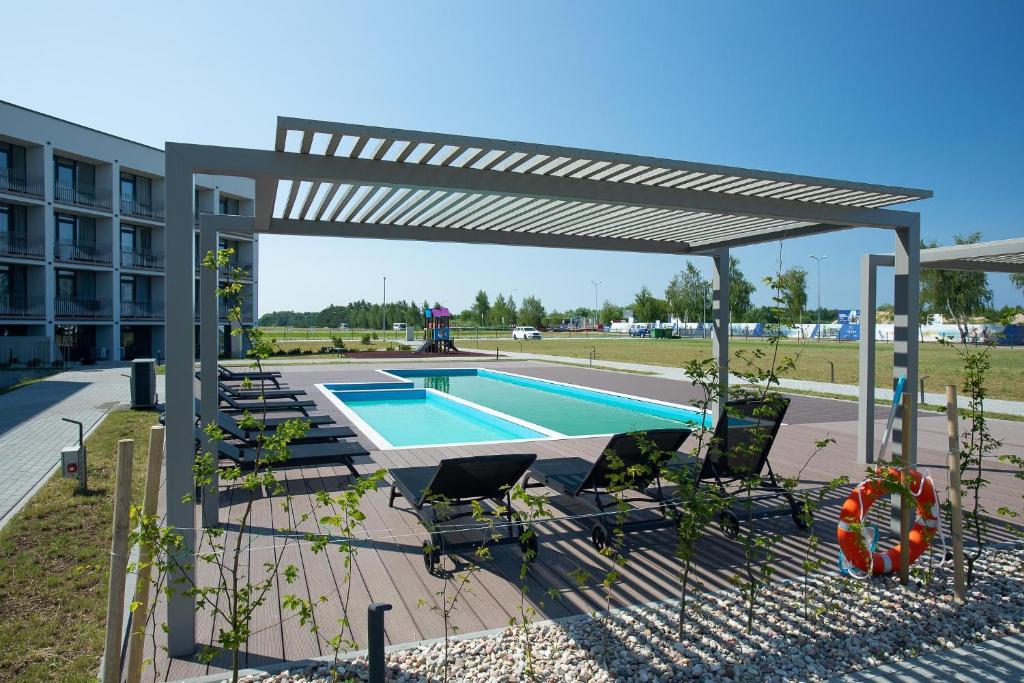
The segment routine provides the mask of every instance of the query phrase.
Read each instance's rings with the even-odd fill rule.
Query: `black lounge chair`
[[[720,419],[716,425],[705,456],[698,469],[695,461],[687,464],[697,475],[698,483],[712,485],[724,496],[740,487],[745,480],[756,477],[760,480],[749,501],[751,506],[740,513],[747,521],[790,514],[799,530],[808,528],[802,502],[796,500],[792,493],[780,485],[771,467],[769,455],[790,404],[789,398],[780,397],[768,402],[757,399],[737,399],[726,402],[727,419]],[[734,509],[722,513],[720,521],[723,532],[728,538],[736,538],[739,533],[739,517]],[[787,504],[787,508],[760,505],[765,502],[783,497]]]
[[[530,467],[527,477],[527,487],[543,486],[580,501],[598,515],[591,529],[591,540],[599,550],[608,546],[612,526],[625,530],[646,530],[675,525],[674,508],[662,489],[660,475],[665,463],[657,459],[656,455],[675,454],[693,431],[686,428],[670,428],[634,433],[619,434],[612,437],[595,462],[576,457],[539,459]],[[640,497],[618,499],[627,502],[656,502],[660,514],[655,517],[641,520],[619,519],[618,501],[613,498],[613,491],[623,489],[641,493]],[[651,444],[652,448],[642,448],[644,441]],[[632,468],[627,481],[626,468]],[[612,454],[620,463],[613,463]]]
[[[435,572],[443,555],[459,550],[478,547],[480,542],[449,542],[444,527],[456,520],[470,517],[472,512],[465,510],[472,502],[490,500],[504,506],[505,535],[491,541],[492,544],[516,543],[529,561],[535,558],[538,550],[537,538],[535,532],[524,537],[526,529],[511,508],[510,490],[525,474],[537,456],[533,454],[503,454],[444,459],[435,466],[397,468],[389,471],[393,480],[388,507],[393,507],[396,496],[400,495],[412,505],[414,512],[430,533],[430,540],[423,543],[424,563],[429,573]],[[473,529],[488,532],[487,525],[460,524],[460,530]]]
[[[289,446],[289,456],[287,460],[273,464],[273,469],[283,469],[337,465],[344,465],[354,477],[360,476],[354,466],[353,457],[370,455],[358,442],[348,441],[319,443],[295,444]],[[218,444],[218,454],[220,458],[230,461],[231,465],[238,465],[244,472],[255,468],[256,449],[250,445],[242,445],[222,440]]]
[[[306,395],[306,391],[299,389],[283,388],[263,389],[259,388],[243,389],[239,387],[231,386],[218,379],[218,391],[228,394],[237,399],[248,400],[264,397],[271,399],[293,398]],[[198,372],[196,377],[199,378]]]
[[[224,381],[240,381],[249,380],[254,382],[259,381],[266,381],[270,382],[276,386],[279,386],[279,381],[282,375],[278,372],[247,370],[239,371],[219,364],[217,366],[219,378]]]
[[[247,399],[243,400],[219,390],[218,394],[220,402],[227,406],[220,409],[227,413],[249,411],[257,416],[264,412],[273,412],[294,411],[308,417],[308,409],[316,409],[316,403],[311,400],[299,400],[295,399],[273,400]]]
[[[355,437],[355,433],[349,426],[317,426],[312,424],[304,436],[290,441],[290,444],[298,444],[337,441],[337,440]],[[217,417],[217,423],[220,430],[228,436],[252,446],[259,434],[259,430],[246,430],[242,428],[234,417],[218,410]],[[197,418],[200,418],[198,401],[196,401]],[[295,419],[301,419],[308,422],[310,418],[291,418]],[[268,430],[269,434],[276,430],[276,425],[273,430]],[[283,424],[283,420],[278,425]]]

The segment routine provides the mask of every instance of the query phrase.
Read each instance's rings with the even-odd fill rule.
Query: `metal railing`
[[[55,244],[55,259],[62,261],[67,261],[102,264],[111,264],[111,248],[107,246],[100,246],[95,244],[70,240],[58,240]]]
[[[163,252],[158,250],[137,248],[133,249],[123,248],[121,251],[121,263],[122,267],[145,269],[164,269],[164,256]]]
[[[45,309],[43,297],[16,294],[0,294],[0,318],[45,318]]]
[[[55,300],[55,317],[60,318],[83,319],[111,319],[111,301],[107,299],[91,299],[75,297],[63,297],[57,296]]]
[[[0,232],[0,254],[14,256],[20,256],[42,258],[44,257],[44,248],[41,240],[30,240],[28,236],[24,234],[11,232]]]
[[[122,300],[120,304],[121,308],[120,314],[122,319],[137,319],[156,320],[163,319],[164,315],[164,305],[162,301],[130,301]]]
[[[147,202],[140,202],[136,200],[130,200],[121,198],[121,214],[123,215],[153,219],[163,220],[164,216],[164,203],[154,200]]]
[[[110,210],[112,206],[111,192],[107,189],[97,188],[78,188],[54,182],[54,201],[66,204],[70,204],[106,210]]]
[[[0,167],[0,191],[27,195],[37,197],[43,197],[43,181],[42,177],[35,174],[31,174],[21,169]]]

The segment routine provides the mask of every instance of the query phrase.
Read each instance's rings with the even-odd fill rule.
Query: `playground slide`
[[[417,349],[412,352],[415,353],[424,353],[428,352],[433,343],[431,340],[425,340]]]

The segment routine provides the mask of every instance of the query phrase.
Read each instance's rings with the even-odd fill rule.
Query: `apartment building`
[[[63,359],[73,363],[163,356],[164,349],[164,301],[170,296],[195,295],[199,270],[198,232],[194,230],[197,257],[196,283],[167,282],[164,260],[166,240],[188,236],[168,235],[164,223],[164,154],[162,150],[0,101],[0,366],[43,364]],[[252,215],[254,187],[248,179],[198,176],[195,189],[195,212]],[[243,324],[255,322],[258,243],[251,236],[223,234],[222,246],[235,249],[235,264],[247,272]],[[240,356],[239,337],[231,338],[223,304],[221,350],[225,355]]]

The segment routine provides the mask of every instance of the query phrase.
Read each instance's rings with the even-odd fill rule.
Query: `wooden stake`
[[[948,447],[947,457],[950,507],[951,511],[950,519],[953,555],[954,577],[954,601],[963,604],[966,600],[966,582],[964,562],[962,510],[960,470],[957,390],[955,385],[946,385],[946,400]]]
[[[913,500],[904,495],[900,501],[900,564],[899,577],[901,584],[909,585],[909,534],[914,518],[915,504]],[[902,401],[902,479],[904,486],[910,486],[909,467],[910,469],[909,457],[911,438],[911,397],[910,392],[904,391]]]
[[[107,611],[107,628],[104,652],[103,683],[118,683],[120,676],[120,660],[122,640],[125,583],[128,555],[129,508],[131,495],[133,448],[135,443],[127,438],[118,441],[116,479],[113,514],[113,526]]]
[[[139,604],[132,616],[132,630],[130,635],[126,679],[127,683],[140,683],[142,670],[144,637],[149,614],[152,549],[149,544],[141,544],[139,555],[139,567],[134,601]],[[150,430],[148,466],[142,514],[147,518],[155,515],[157,508],[164,442],[164,427],[155,424]]]

